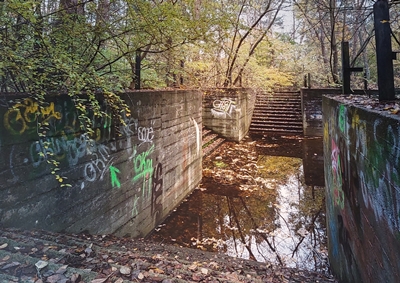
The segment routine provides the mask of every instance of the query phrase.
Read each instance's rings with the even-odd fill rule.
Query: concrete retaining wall
[[[301,92],[302,104],[303,130],[304,136],[314,136],[323,137],[322,109],[322,99],[323,95],[328,94],[342,94],[342,88],[318,89],[313,89],[303,88],[299,91]],[[364,95],[367,93],[363,90],[355,90],[354,93],[356,95]],[[369,90],[367,94],[372,94],[376,93],[376,91]]]
[[[400,118],[396,115],[387,115],[374,111],[345,104],[332,98],[323,97],[324,147],[324,158],[327,212],[328,243],[331,266],[335,274],[341,282],[398,282],[400,274]]]
[[[250,89],[217,89],[208,91],[204,94],[203,103],[203,125],[229,140],[236,141],[242,140],[245,136],[248,133],[254,109],[256,95],[254,91]]]
[[[0,128],[0,225],[27,228],[38,228],[56,231],[80,232],[84,230],[94,234],[113,233],[120,235],[142,236],[147,234],[169,214],[201,181],[202,173],[201,131],[202,125],[202,94],[196,91],[168,91],[166,92],[141,92],[122,95],[131,108],[131,116],[125,118],[126,126],[119,126],[120,136],[113,130],[110,119],[96,121],[97,129],[95,138],[89,143],[79,131],[77,114],[71,100],[67,96],[51,98],[48,106],[40,110],[39,119],[49,123],[46,139],[38,140],[36,118],[33,114],[39,110],[33,99],[21,97],[20,103],[10,102],[10,97],[0,96],[0,116],[2,120]],[[60,175],[65,176],[71,187],[62,187],[50,172],[51,168],[47,162],[48,158],[40,153],[46,146],[60,164]]]

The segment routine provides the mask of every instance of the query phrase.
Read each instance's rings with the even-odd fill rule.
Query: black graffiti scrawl
[[[163,193],[163,189],[162,168],[162,164],[158,163],[154,170],[153,174],[152,187],[152,192],[151,211],[151,215],[153,216],[157,223],[160,219],[162,212],[162,200],[161,198]]]

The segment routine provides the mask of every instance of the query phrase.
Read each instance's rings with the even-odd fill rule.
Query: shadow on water
[[[147,238],[156,241],[172,243],[182,246],[223,253],[236,257],[326,273],[329,273],[326,248],[325,209],[324,197],[322,143],[321,139],[302,139],[295,137],[285,137],[281,138],[266,137],[253,140],[249,138],[239,144],[228,143],[204,162],[203,179],[201,186]]]

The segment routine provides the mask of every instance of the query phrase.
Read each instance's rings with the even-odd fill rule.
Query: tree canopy
[[[233,0],[204,1],[199,0],[5,0],[0,3],[0,45],[2,49],[0,61],[0,86],[2,92],[28,92],[35,93],[64,92],[71,94],[101,91],[105,93],[115,93],[133,88],[136,80],[136,62],[141,61],[141,83],[144,88],[189,87],[250,87],[268,89],[281,86],[300,85],[304,74],[311,73],[317,85],[326,86],[338,86],[341,82],[340,41],[349,41],[352,64],[364,67],[369,83],[374,87],[376,75],[373,35],[372,0]],[[398,1],[390,1],[394,48],[399,44],[396,33],[399,15]],[[399,66],[395,63],[395,73],[399,73]],[[361,85],[363,78],[356,78]]]

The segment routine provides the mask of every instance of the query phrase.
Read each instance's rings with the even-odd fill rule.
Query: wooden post
[[[135,88],[136,90],[140,90],[141,88],[141,54],[140,50],[138,50],[136,51],[135,66]]]
[[[378,82],[379,100],[381,101],[394,100],[395,98],[394,77],[392,56],[391,37],[389,18],[389,6],[387,0],[377,0],[373,6],[375,32],[376,50],[377,64]]]

